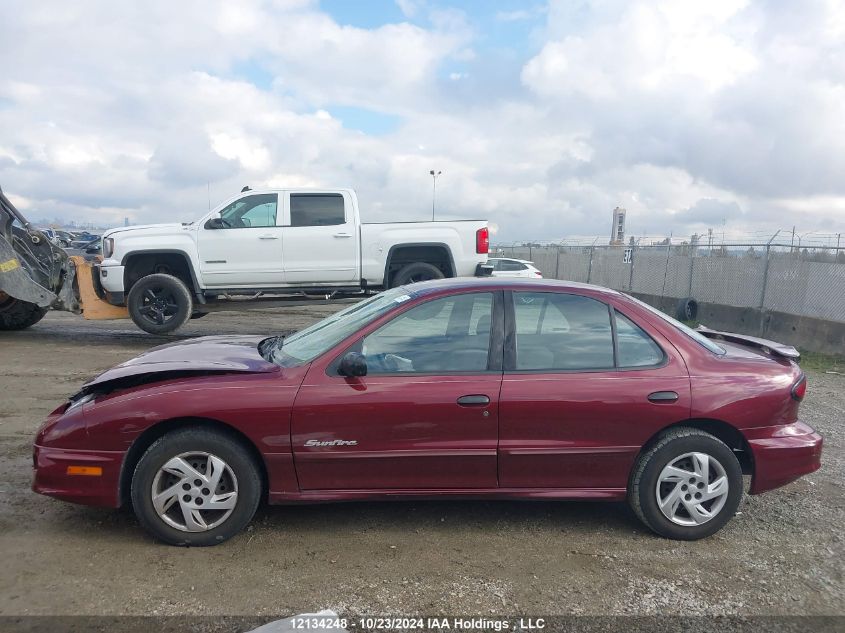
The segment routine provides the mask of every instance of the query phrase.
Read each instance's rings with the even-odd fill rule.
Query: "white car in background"
[[[488,258],[488,264],[493,266],[492,276],[505,277],[532,278],[543,278],[542,272],[534,266],[533,262],[525,260],[509,258]]]

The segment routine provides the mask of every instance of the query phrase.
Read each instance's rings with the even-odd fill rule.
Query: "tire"
[[[441,279],[445,277],[444,273],[434,265],[422,262],[416,262],[407,265],[400,269],[394,276],[390,287],[394,287],[435,279]]]
[[[10,331],[26,329],[40,321],[48,312],[48,308],[42,308],[35,304],[12,298],[9,298],[0,305],[0,331]]]
[[[691,298],[684,298],[679,301],[676,308],[676,318],[682,321],[693,321],[697,318],[698,310],[698,302]]]
[[[185,284],[175,276],[158,273],[142,277],[132,286],[127,298],[127,305],[130,317],[139,328],[151,334],[165,334],[175,331],[189,320],[193,311],[193,303],[191,293]]]
[[[134,471],[131,483],[132,506],[141,525],[156,538],[172,545],[197,546],[212,546],[224,542],[238,533],[251,521],[262,496],[262,479],[257,465],[247,449],[232,436],[217,431],[194,427],[173,431],[156,440],[141,457]],[[174,487],[178,488],[174,499],[165,495],[162,499],[172,501],[161,516],[153,501],[154,491],[162,492]],[[219,461],[214,462],[222,473],[216,491],[203,486],[216,471],[214,467],[208,472],[209,455]],[[232,500],[234,492],[234,507],[215,510],[209,506],[214,503],[224,505]],[[192,478],[192,467],[202,479]],[[186,518],[189,514],[196,522],[191,525]],[[174,473],[180,469],[187,476],[179,476]],[[171,463],[169,471],[162,470],[167,463]],[[196,521],[197,515],[203,522]]]
[[[696,540],[712,535],[722,528],[735,514],[743,495],[743,483],[741,467],[732,450],[717,438],[700,430],[686,427],[680,427],[665,432],[653,446],[640,456],[632,472],[628,490],[628,501],[638,518],[653,531],[664,537],[680,540]],[[694,457],[686,457],[693,453],[707,456],[710,476],[704,483],[695,471]],[[709,500],[705,498],[720,477],[724,477],[728,489],[724,494]],[[681,471],[689,471],[689,477],[679,478],[667,469],[674,465]],[[674,520],[661,510],[658,500],[659,495],[667,503],[667,512],[674,515]],[[677,495],[676,510],[672,511],[672,495]],[[703,501],[697,503],[698,494]],[[693,513],[687,510],[688,506],[693,508]],[[707,514],[712,512],[712,518],[707,518]],[[721,488],[715,485],[715,493]]]

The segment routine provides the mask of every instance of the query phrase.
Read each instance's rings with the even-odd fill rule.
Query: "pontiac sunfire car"
[[[249,523],[260,501],[279,503],[399,498],[489,498],[627,500],[645,525],[665,537],[692,540],[714,534],[734,515],[743,494],[743,473],[751,474],[750,494],[765,492],[820,468],[822,437],[797,417],[807,384],[794,349],[769,341],[719,332],[692,330],[632,297],[607,289],[558,281],[491,279],[443,279],[395,288],[355,304],[289,337],[208,336],[155,348],[98,376],[53,412],[38,433],[34,448],[34,491],[66,500],[110,508],[130,503],[144,528],[171,544],[212,545],[229,539]]]

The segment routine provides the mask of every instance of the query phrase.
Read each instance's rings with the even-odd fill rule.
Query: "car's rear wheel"
[[[144,331],[154,334],[165,334],[174,331],[186,323],[191,317],[193,310],[193,303],[190,291],[180,279],[169,274],[157,273],[140,278],[132,287],[127,298],[127,306],[130,316],[135,324]]]
[[[407,265],[400,269],[395,275],[392,282],[391,287],[395,287],[418,282],[444,278],[444,273],[434,265],[423,262],[416,262]]]
[[[712,535],[724,526],[734,515],[742,497],[743,491],[742,469],[732,450],[717,438],[697,429],[681,427],[667,432],[639,458],[632,474],[628,491],[629,502],[637,516],[653,531],[665,537],[683,540],[695,540]]]
[[[253,517],[260,500],[262,489],[260,473],[251,455],[240,442],[226,434],[205,429],[191,428],[168,433],[152,444],[138,462],[131,482],[131,497],[134,510],[141,524],[157,538],[174,545],[207,546],[219,544],[241,531]]]

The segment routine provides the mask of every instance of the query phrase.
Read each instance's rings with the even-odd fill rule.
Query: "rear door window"
[[[303,194],[290,194],[290,206],[291,226],[297,227],[306,226],[323,226],[342,225],[346,223],[345,214],[344,197],[340,194],[319,194],[303,193]]]
[[[591,370],[614,369],[613,337],[608,306],[594,299],[573,294],[533,292],[513,292],[515,339],[515,370]]]

